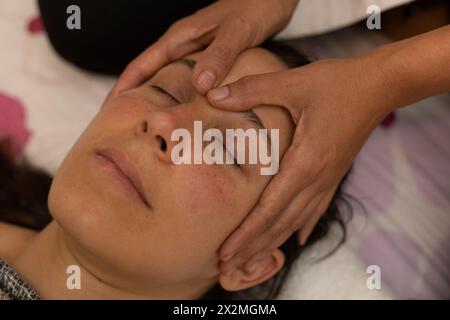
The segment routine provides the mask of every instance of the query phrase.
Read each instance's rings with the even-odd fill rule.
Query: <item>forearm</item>
[[[361,58],[375,61],[376,65],[374,67],[380,74],[379,79],[384,82],[381,86],[385,91],[380,93],[380,98],[384,100],[384,106],[389,110],[393,110],[410,104],[431,96],[450,90],[450,25],[418,36],[394,43],[383,46],[364,56]]]

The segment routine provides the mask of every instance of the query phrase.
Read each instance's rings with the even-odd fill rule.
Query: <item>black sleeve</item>
[[[161,1],[149,0],[38,0],[40,12],[50,41],[53,47],[62,57],[80,67],[91,71],[109,74],[119,74],[129,62],[161,36],[173,22],[191,14],[201,8],[211,4],[215,0],[167,0]],[[81,13],[81,30],[69,30],[65,24],[70,15],[66,11],[70,5],[78,5]]]

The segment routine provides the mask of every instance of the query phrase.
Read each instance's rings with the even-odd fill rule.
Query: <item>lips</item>
[[[116,149],[108,148],[103,149],[99,149],[95,152],[98,157],[100,157],[103,162],[106,162],[107,165],[112,166],[115,171],[123,178],[129,181],[125,181],[125,184],[131,186],[142,201],[148,208],[151,208],[150,204],[145,195],[143,186],[141,181],[140,176],[135,165],[130,160],[126,153],[124,153]]]

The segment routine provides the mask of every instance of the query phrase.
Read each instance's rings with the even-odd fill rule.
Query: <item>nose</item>
[[[173,148],[176,142],[171,142],[171,134],[176,128],[176,121],[174,115],[168,112],[158,111],[151,113],[138,124],[135,131],[137,136],[144,136],[146,140],[150,142],[152,149],[160,160],[166,163],[172,163],[171,154]]]

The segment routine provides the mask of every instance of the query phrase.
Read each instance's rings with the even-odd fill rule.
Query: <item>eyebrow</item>
[[[243,118],[252,123],[256,125],[258,129],[265,129],[265,128],[259,116],[251,109],[245,111],[239,112],[243,117]],[[177,60],[176,60],[172,63],[175,64],[180,64],[186,66],[187,66],[192,72],[196,64],[196,60],[186,58],[182,58]],[[267,137],[269,145],[271,145],[271,141],[270,136],[267,132]]]
[[[255,124],[258,128],[259,129],[265,129],[258,115],[251,109],[249,110],[248,110],[240,112],[245,119]]]
[[[259,116],[251,109],[245,111],[239,112],[246,120],[256,125],[258,129],[266,129],[263,124]],[[266,134],[269,145],[270,147],[271,145],[271,139],[269,134],[267,130]]]
[[[194,68],[196,64],[196,61],[192,59],[184,58],[173,61],[173,64],[181,64],[186,66],[192,71]]]

